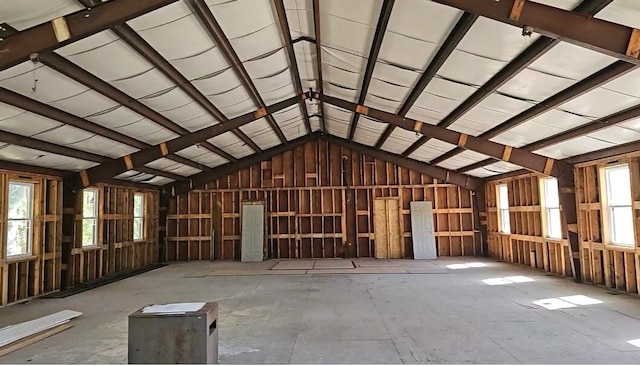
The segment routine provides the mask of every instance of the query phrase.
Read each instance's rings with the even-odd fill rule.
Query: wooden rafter
[[[366,67],[358,100],[358,104],[364,104],[370,83],[377,60],[382,44],[386,30],[388,25],[395,0],[384,0],[381,10],[370,50]],[[360,114],[356,112],[354,113],[349,127],[348,140],[352,141],[354,137]]]
[[[204,0],[189,0],[189,2],[210,36],[218,47],[227,62],[251,97],[257,108],[266,108],[266,105],[256,88],[253,82],[229,40],[213,15],[209,7]],[[269,114],[265,119],[282,144],[286,144],[287,140],[274,118]]]
[[[184,149],[198,143],[238,128],[246,124],[295,104],[305,96],[296,96],[270,106],[234,118],[224,123],[204,128],[145,149],[136,152],[118,159],[114,159],[105,163],[81,172],[76,175],[74,185],[79,188],[89,186],[101,182],[105,179],[111,178],[129,170],[133,170],[148,163]]]

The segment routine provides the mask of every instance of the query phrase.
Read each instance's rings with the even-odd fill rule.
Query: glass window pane
[[[503,233],[510,233],[510,224],[509,211],[507,210],[501,210],[501,228]]]
[[[143,239],[143,219],[141,218],[134,218],[133,228],[134,232],[133,240],[139,240]]]
[[[561,225],[560,208],[552,208],[547,210],[547,231],[548,237],[560,239],[562,234],[561,231]]]
[[[607,200],[609,205],[613,206],[624,205],[631,205],[630,175],[629,169],[627,165],[619,166],[606,169]]]
[[[631,207],[613,207],[611,210],[612,239],[615,244],[629,245],[633,246],[635,241],[634,237],[633,216]]]
[[[509,207],[508,198],[508,190],[507,185],[498,185],[498,192],[499,198],[498,196],[499,202],[499,207],[503,209],[505,209]]]
[[[558,183],[556,178],[544,178],[544,184],[545,204],[547,208],[554,208],[559,207],[559,200]]]
[[[7,224],[7,256],[21,255],[30,254],[31,250],[31,220],[9,220]]]
[[[97,219],[83,219],[82,225],[82,246],[90,246],[97,245],[97,236],[96,225]]]
[[[83,217],[88,218],[92,218],[97,216],[97,209],[96,205],[97,197],[97,190],[86,190],[86,188],[83,192]]]
[[[144,196],[141,194],[135,194],[134,197],[134,217],[142,217],[144,213]]]
[[[10,182],[9,185],[8,210],[8,219],[32,219],[33,201],[33,184],[16,182]]]

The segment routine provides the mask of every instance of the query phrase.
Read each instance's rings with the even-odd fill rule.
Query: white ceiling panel
[[[88,139],[95,135],[91,133],[68,125],[62,125],[58,127],[33,135],[32,137],[42,140],[54,143],[60,145],[68,145],[83,141]]]
[[[332,83],[336,84],[353,89],[359,89],[361,81],[362,75],[358,73],[338,68],[327,64],[323,64],[323,81],[326,83]]]
[[[382,133],[388,125],[387,123],[382,123],[361,115],[359,119],[353,140],[358,143],[368,146],[374,146],[377,141]]]
[[[268,78],[269,77],[280,73],[289,66],[287,54],[284,48],[265,56],[257,59],[245,61],[243,64],[247,72],[252,79]]]
[[[113,129],[114,130],[125,135],[127,135],[153,145],[162,142],[178,137],[178,135],[143,117],[142,119]]]
[[[435,139],[431,139],[420,147],[408,157],[425,162],[428,162],[452,149],[457,146]]]
[[[212,152],[197,145],[194,145],[182,150],[177,154],[183,157],[187,158],[200,164],[204,167],[214,167],[219,166],[228,162],[228,160]]]
[[[522,169],[522,167],[507,162],[501,161],[494,163],[485,167],[484,168],[484,169],[495,172],[497,174],[505,173]]]
[[[325,115],[325,126],[329,134],[339,137],[344,138],[348,137],[350,123],[353,115],[353,113],[337,108],[325,103],[324,105]]]
[[[242,99],[238,99],[237,101],[227,105],[214,104],[227,118],[231,119],[244,114],[255,111],[257,109],[254,103],[251,98],[247,96],[246,98]],[[209,98],[212,102],[216,100],[215,98],[211,97]]]
[[[578,46],[565,42],[561,42],[531,64],[528,68],[541,72],[560,77],[576,80],[581,80],[616,61],[615,58]]]
[[[153,68],[147,61],[113,33],[107,30],[83,39],[61,48],[56,51],[81,67],[106,81],[113,81],[132,77],[140,74]]]
[[[640,140],[640,132],[621,126],[615,126],[597,131],[589,134],[588,137],[616,144],[621,144],[630,142]]]
[[[105,111],[117,107],[119,104],[99,93],[92,90],[86,90],[86,91],[75,96],[49,103],[51,106],[80,117],[85,117],[96,113]]]
[[[636,0],[616,0],[599,12],[595,17],[601,19],[635,28],[640,28],[640,19],[637,17],[640,12],[640,3]]]
[[[484,132],[496,126],[505,121],[513,115],[479,106],[476,106],[447,128],[460,132],[475,136],[479,135]]]
[[[289,25],[291,36],[294,39],[302,36],[315,37],[314,28],[313,5],[311,0],[285,0],[284,4],[286,15]]]
[[[391,113],[393,113],[401,107],[402,101],[398,101],[386,98],[381,97],[370,92],[369,92],[365,100],[365,103],[367,106],[382,110]]]
[[[289,108],[274,114],[273,117],[285,136],[286,140],[292,140],[305,135],[307,133],[303,118],[302,113],[298,104],[297,104]]]
[[[255,121],[248,124],[243,125],[240,129],[259,146],[263,150],[280,144],[280,141],[274,131],[264,117]]]
[[[231,132],[226,133],[222,134],[208,140],[209,142],[222,149],[233,156],[239,159],[240,158],[250,155],[255,152],[241,140]]]
[[[145,182],[145,183],[154,185],[159,186],[161,186],[174,182],[174,180],[169,178],[157,176],[155,177],[150,179]]]
[[[532,107],[534,103],[514,98],[496,93],[493,93],[485,98],[483,101],[478,104],[478,106],[491,110],[504,113],[509,115],[514,116]]]
[[[92,162],[40,151],[13,145],[5,145],[0,148],[0,160],[5,160],[30,165],[40,166],[54,169],[58,169],[76,171],[87,169],[98,164]]]
[[[144,119],[144,117],[121,105],[102,113],[97,113],[86,117],[86,119],[90,121],[111,129],[114,129],[128,125]]]
[[[387,31],[383,40],[379,55],[379,59],[387,63],[398,65],[415,70],[424,70],[439,48],[439,44],[419,39],[411,38],[395,33]]]
[[[518,147],[561,133],[568,130],[591,122],[592,120],[558,110],[550,110],[534,118],[491,139],[493,141]]]
[[[111,84],[132,97],[137,99],[167,90],[171,89],[176,87],[163,73],[156,69],[150,69],[147,71],[128,78],[112,81]]]
[[[497,175],[499,173],[485,169],[485,167],[481,167],[483,168],[479,168],[466,172],[466,174],[477,177],[482,178],[490,177],[491,176]]]
[[[372,78],[369,87],[368,92],[379,97],[389,99],[397,102],[402,103],[403,101],[410,92],[410,88],[406,86],[401,86],[392,82],[382,81],[376,78]]]
[[[175,87],[164,92],[151,95],[140,99],[142,103],[154,110],[160,112],[166,111],[182,107],[193,103],[193,100],[183,91],[179,88]]]
[[[204,114],[195,118],[184,120],[185,121],[180,121],[180,125],[191,132],[199,130],[206,127],[213,126],[219,122],[208,114]]]
[[[465,150],[465,151],[438,164],[440,166],[447,169],[455,170],[486,159],[490,156],[473,151],[469,150]]]
[[[330,65],[336,68],[353,72],[363,75],[366,68],[367,58],[350,53],[341,51],[337,49],[324,46],[322,48],[323,78],[327,66],[323,65]]]
[[[435,44],[443,42],[463,12],[457,9],[429,1],[417,0],[404,0],[395,2],[386,32],[391,32],[403,35],[407,37],[412,38],[429,41]]]
[[[532,0],[535,2],[559,8],[566,10],[571,10],[581,3],[582,0]]]
[[[530,69],[524,69],[513,78],[498,89],[499,92],[523,99],[540,102],[553,95],[574,84],[576,82],[571,79],[560,77]]]
[[[619,111],[636,105],[640,103],[640,98],[638,98],[616,92],[603,88],[597,88],[562,105],[559,108],[582,115],[593,117],[600,118]]]
[[[70,144],[68,146],[79,150],[86,151],[101,155],[107,156],[111,158],[118,158],[128,154],[130,154],[138,150],[138,149],[132,147],[94,134],[93,136],[85,140]],[[48,141],[54,142],[53,139]]]
[[[192,80],[216,73],[229,68],[228,64],[221,53],[219,48],[215,47],[191,57],[181,58],[170,60],[171,64],[184,76],[189,80]]]
[[[14,106],[0,102],[0,121],[14,117],[24,113],[26,113],[26,111],[22,109],[14,107]]]
[[[523,37],[521,28],[480,16],[458,45],[457,49],[479,56],[507,62],[513,59],[535,41],[539,37],[536,33],[529,37]]]
[[[423,135],[409,131],[399,128],[395,128],[389,137],[382,146],[382,149],[389,152],[397,154],[401,154]]]
[[[380,80],[378,81],[394,84],[400,87],[404,87],[412,89],[421,75],[421,72],[414,71],[388,64],[384,62],[378,61],[374,69],[372,76],[372,80]]]
[[[27,61],[6,70],[0,72],[0,86],[44,103],[68,98],[88,90],[88,88],[40,63],[38,63],[34,73],[34,65],[31,61]],[[34,87],[34,79],[37,79],[35,92],[31,89]]]
[[[24,111],[23,113],[7,118],[0,120],[0,130],[6,131],[26,136],[32,136],[32,135],[56,128],[62,125],[61,123],[29,112]]]
[[[239,88],[244,91],[241,85],[241,81],[237,77],[233,70],[229,68],[219,73],[191,81],[203,94],[209,96],[211,95],[222,96],[226,93]]]
[[[610,147],[615,146],[615,144],[586,136],[582,136],[577,138],[566,141],[534,151],[535,153],[550,157],[557,159],[562,159],[577,155]]]
[[[602,86],[602,88],[606,89],[620,93],[640,98],[640,68],[636,68],[623,76],[613,80]]]
[[[358,101],[359,94],[359,90],[343,86],[344,85],[329,83],[331,82],[324,81],[323,86],[323,92],[328,95],[349,101],[354,102]]]
[[[194,101],[187,104],[180,106],[176,108],[165,110],[155,109],[167,118],[183,127],[183,121],[192,121],[202,116],[207,116],[207,120],[211,122],[211,125],[219,123],[216,120],[209,116],[208,116],[207,111]]]
[[[73,13],[84,8],[81,4],[73,0],[49,0],[45,2],[38,0],[21,0],[19,1],[10,1],[0,2],[0,23],[6,23],[18,30],[23,30],[39,24],[44,23],[59,17]]]
[[[479,56],[456,49],[452,53],[439,70],[437,75],[453,80],[472,85],[480,85],[485,84],[488,80],[505,66],[506,62]],[[473,64],[473,67],[468,66]]]

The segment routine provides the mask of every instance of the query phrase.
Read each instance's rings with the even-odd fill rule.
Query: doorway
[[[400,221],[399,198],[376,198],[374,201],[374,219],[375,241],[375,258],[383,259],[396,258],[404,258],[400,228]]]

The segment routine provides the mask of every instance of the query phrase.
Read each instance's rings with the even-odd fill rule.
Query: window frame
[[[145,227],[146,221],[146,207],[147,197],[146,193],[142,192],[135,192],[133,202],[133,210],[132,231],[133,241],[136,242],[144,241],[147,239],[146,226]],[[141,215],[136,217],[135,211],[136,207],[136,197],[141,197],[142,201],[141,206]],[[137,220],[140,220],[140,237],[138,238],[135,237],[135,228]]]
[[[631,168],[630,163],[626,162],[603,166],[599,169],[600,187],[600,191],[602,199],[602,208],[601,212],[602,218],[602,222],[606,228],[602,230],[603,242],[606,247],[612,247],[628,249],[633,249],[637,247],[636,238],[636,231],[634,219],[633,198],[631,175]],[[610,188],[608,175],[608,171],[622,167],[626,167],[629,174],[629,185],[630,189],[629,200],[629,205],[611,205],[609,197],[610,195]],[[614,213],[613,212],[615,208],[625,208],[628,207],[631,213],[633,233],[633,239],[631,243],[627,243],[614,241],[615,225]]]
[[[35,230],[35,213],[36,191],[36,182],[10,178],[7,182],[6,211],[6,227],[4,235],[5,241],[4,255],[6,259],[11,260],[33,256],[33,246]],[[30,187],[30,192],[28,209],[28,218],[14,219],[10,218],[9,206],[10,208],[9,197],[9,191],[12,184]],[[27,251],[25,253],[13,254],[9,254],[8,235],[9,224],[13,221],[28,221]]]
[[[562,212],[560,201],[560,187],[557,178],[553,177],[544,177],[539,179],[540,192],[541,216],[543,224],[543,234],[546,239],[559,241],[563,240]],[[553,207],[549,207],[548,201],[548,192],[545,183],[549,181],[555,181],[557,188],[558,195],[557,199],[558,205]],[[550,233],[550,210],[557,210],[558,212],[560,232],[558,236],[552,236]]]
[[[510,206],[508,202],[508,184],[504,183],[496,184],[496,204],[498,220],[498,230],[500,234],[509,235],[511,234],[510,220],[510,216],[509,209]],[[501,187],[505,187],[507,207],[503,208],[501,204]],[[503,216],[504,211],[509,219],[507,225],[508,231],[505,231]]]
[[[93,243],[85,245],[84,240],[84,232],[83,232],[81,236],[81,245],[82,249],[100,247],[99,224],[99,220],[100,212],[99,207],[100,193],[100,189],[96,188],[84,188],[82,191],[82,202],[81,206],[82,224],[82,230],[84,231],[84,223],[90,220],[94,222],[94,228]],[[85,192],[91,192],[95,194],[94,211],[94,216],[85,216],[84,197]]]

